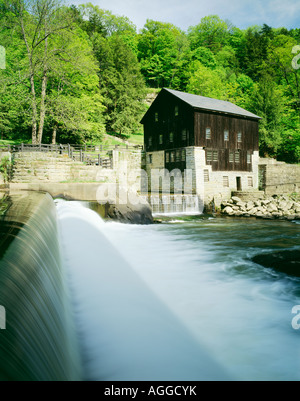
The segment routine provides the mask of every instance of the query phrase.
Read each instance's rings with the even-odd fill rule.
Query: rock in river
[[[292,276],[300,277],[300,250],[289,250],[285,251],[282,251],[265,254],[255,255],[251,260],[256,263],[261,265],[267,268],[273,268],[278,271],[285,273]]]

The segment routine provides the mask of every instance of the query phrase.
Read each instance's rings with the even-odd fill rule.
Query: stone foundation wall
[[[261,159],[259,166],[259,174],[261,178],[261,188],[265,191],[266,195],[276,195],[296,193],[300,192],[300,165],[277,162],[272,159]]]
[[[178,183],[176,186],[176,169],[169,173],[165,170],[164,155],[164,151],[151,152],[146,154],[146,171],[149,179],[148,184],[149,192],[155,193],[160,191],[167,192],[169,188],[176,193],[176,188],[186,194],[196,194],[207,205],[213,201],[216,206],[220,206],[221,202],[225,200],[229,200],[232,192],[237,190],[237,177],[240,178],[242,190],[253,191],[258,190],[258,161],[259,157],[258,152],[253,152],[252,161],[253,171],[249,172],[233,171],[213,171],[211,165],[206,165],[205,150],[200,147],[186,147],[186,168],[185,172],[178,171]],[[149,155],[151,155],[152,163],[149,162]]]

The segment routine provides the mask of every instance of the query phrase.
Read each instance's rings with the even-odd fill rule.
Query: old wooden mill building
[[[258,128],[260,117],[229,102],[163,88],[154,101],[144,116],[141,122],[144,126],[144,131],[146,158],[146,167],[149,177],[154,171],[165,169],[169,171],[177,170],[192,172],[193,179],[189,189],[185,188],[192,194],[200,195],[205,198],[205,202],[210,202],[213,198],[217,203],[224,199],[228,199],[232,191],[241,190],[253,190],[258,188],[258,163],[259,159]],[[161,180],[159,186],[150,190],[158,192],[162,190]]]

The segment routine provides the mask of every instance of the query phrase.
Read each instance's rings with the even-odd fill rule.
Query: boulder
[[[153,222],[152,209],[148,203],[143,203],[133,204],[129,203],[125,204],[119,204],[117,201],[116,204],[106,204],[106,217],[123,223],[138,224],[152,224]]]
[[[238,204],[238,203],[242,202],[240,198],[236,196],[234,196],[230,199],[232,200],[234,204]]]
[[[282,272],[292,276],[300,277],[300,250],[292,250],[290,251],[283,251],[275,252],[264,254],[257,255],[252,258],[252,261],[267,268],[272,268],[280,272]]]
[[[223,211],[223,213],[230,215],[233,215],[234,213],[234,211],[232,207],[228,206],[227,205]]]

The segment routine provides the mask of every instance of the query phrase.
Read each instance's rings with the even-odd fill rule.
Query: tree
[[[232,25],[228,20],[227,22],[222,20],[216,15],[212,15],[202,18],[200,23],[198,25],[190,27],[188,30],[188,35],[190,42],[191,49],[193,50],[201,46],[207,47],[214,53],[215,53],[228,43],[230,31],[233,28]]]
[[[61,35],[63,31],[70,28],[72,23],[68,17],[69,16],[56,0],[11,0],[13,1],[4,0],[4,5],[8,14],[12,24],[17,23],[20,31],[20,35],[26,48],[29,78],[31,91],[32,105],[32,143],[41,143],[43,131],[45,115],[45,103],[48,74],[48,61],[49,47],[51,39],[57,35]],[[40,84],[40,106],[39,104],[37,90],[37,80]],[[40,109],[39,124],[38,123],[38,107]]]
[[[100,90],[103,97],[106,108],[105,114],[106,120],[106,127],[108,132],[116,132],[120,134],[128,134],[140,128],[139,122],[145,110],[144,100],[146,95],[144,80],[140,70],[137,58],[131,49],[117,33],[105,39],[99,35],[93,35],[92,39],[94,48],[94,52],[100,67],[99,75],[100,83]]]
[[[188,82],[187,89],[188,92],[203,96],[219,99],[225,99],[226,95],[226,91],[225,78],[226,74],[225,70],[220,69],[216,70],[212,70],[207,67],[203,65],[198,61],[194,61],[191,66],[190,71],[190,78]]]
[[[138,58],[140,62],[142,72],[146,79],[147,85],[151,87],[162,87],[166,86],[176,89],[181,89],[185,86],[187,77],[185,72],[187,68],[189,47],[186,35],[180,29],[173,25],[168,23],[164,23],[148,19],[138,38]]]
[[[271,76],[267,75],[264,75],[255,87],[252,97],[249,109],[261,117],[263,118],[260,123],[259,138],[259,146],[261,155],[266,156],[276,157],[279,148],[282,143],[283,127],[283,118],[286,111],[284,92],[282,88],[274,83]]]
[[[5,1],[10,31],[14,31],[18,36],[22,51],[25,56],[24,71],[28,70],[23,79],[23,86],[26,82],[26,77],[30,84],[31,104],[32,143],[41,143],[45,126],[49,131],[50,110],[53,116],[53,99],[70,95],[74,100],[73,104],[78,105],[79,99],[88,94],[95,95],[95,90],[99,92],[99,80],[97,74],[97,66],[92,54],[92,49],[88,41],[87,35],[75,24],[73,11],[59,5],[55,0],[36,0],[29,2],[18,0],[9,3]],[[70,88],[77,85],[78,86],[75,96]],[[53,133],[58,128],[58,124],[53,127]],[[103,109],[99,107],[99,114]],[[66,101],[61,103],[67,105]]]

